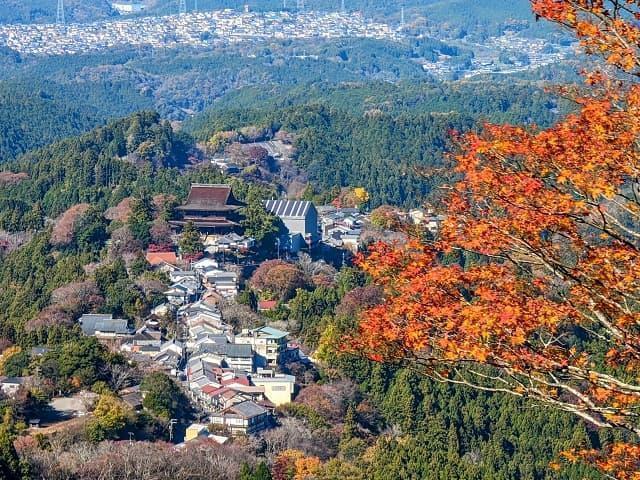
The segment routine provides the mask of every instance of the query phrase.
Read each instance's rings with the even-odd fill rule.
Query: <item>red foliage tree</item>
[[[250,280],[250,285],[254,288],[264,293],[265,296],[278,298],[283,301],[291,298],[297,288],[302,288],[305,284],[305,277],[303,272],[297,265],[280,260],[269,260],[262,263],[253,274]]]
[[[440,240],[432,245],[416,240],[402,246],[376,245],[367,259],[361,258],[360,265],[385,289],[386,302],[365,312],[350,345],[378,360],[388,359],[406,362],[439,380],[526,397],[578,415],[600,428],[618,428],[639,436],[640,385],[636,374],[640,362],[640,87],[635,82],[613,81],[598,73],[587,76],[588,92],[575,99],[579,110],[548,129],[487,125],[481,134],[472,133],[459,137],[460,151],[456,158],[461,181],[452,187]],[[574,31],[587,51],[603,53],[608,63],[634,75],[640,75],[640,30],[634,21],[640,17],[638,1],[532,0],[535,12]],[[568,460],[586,459],[612,478],[625,479],[640,478],[638,447],[618,443],[605,452],[568,452]],[[476,256],[480,261],[462,263],[450,260]]]
[[[118,221],[124,223],[127,221],[130,215],[133,201],[133,197],[128,197],[120,201],[117,205],[106,210],[104,214],[105,218],[111,221]]]
[[[52,245],[61,246],[67,245],[72,242],[73,239],[74,229],[77,223],[90,208],[89,204],[83,203],[72,206],[56,219],[54,226],[51,233],[51,241]]]
[[[29,178],[28,174],[24,172],[15,173],[13,172],[3,171],[5,172],[0,172],[0,185],[14,185],[19,183]]]

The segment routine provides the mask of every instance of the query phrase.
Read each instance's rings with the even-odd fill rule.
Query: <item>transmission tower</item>
[[[186,4],[186,0],[179,0],[179,14],[182,15],[186,14],[187,12]]]
[[[59,26],[64,26],[65,24],[64,2],[64,0],[58,0],[57,7],[56,24]]]

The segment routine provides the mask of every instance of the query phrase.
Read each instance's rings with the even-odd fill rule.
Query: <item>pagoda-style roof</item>
[[[225,212],[234,211],[245,205],[245,204],[235,199],[230,185],[224,184],[192,184],[189,195],[185,204],[176,208],[177,210],[184,211],[213,212]],[[200,221],[204,220],[201,217]]]

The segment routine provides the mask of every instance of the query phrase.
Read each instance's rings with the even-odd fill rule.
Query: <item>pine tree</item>
[[[196,253],[202,252],[203,246],[199,233],[192,222],[188,222],[184,228],[179,242],[179,246],[182,253],[188,255],[192,255]]]

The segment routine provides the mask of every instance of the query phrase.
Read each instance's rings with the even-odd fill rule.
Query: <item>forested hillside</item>
[[[135,110],[141,110],[152,106],[151,102],[124,84],[100,82],[70,86],[66,84],[34,81],[21,83],[9,82],[0,82],[0,163],[13,158],[19,154],[53,142],[62,138],[82,133],[110,119],[128,114]]]
[[[465,131],[478,126],[485,121],[548,125],[569,105],[558,105],[554,97],[528,85],[489,84],[480,82],[474,83],[387,85],[381,84],[302,87],[284,92],[277,88],[270,90],[251,88],[239,91],[218,102],[213,108],[189,121],[184,127],[205,143],[217,132],[240,129],[252,124],[271,135],[280,130],[295,134],[296,162],[307,173],[317,193],[326,192],[340,186],[364,186],[370,193],[369,207],[374,207],[386,203],[407,206],[417,206],[450,174],[443,168],[451,130]],[[426,179],[417,174],[416,168],[425,168]]]
[[[228,182],[217,170],[208,168],[180,171],[193,144],[187,135],[176,133],[154,113],[143,113],[32,152],[9,164],[0,176],[3,184],[0,205],[2,228],[15,232],[14,242],[0,262],[0,336],[22,348],[2,368],[15,374],[33,373],[36,367],[48,378],[38,394],[44,399],[55,391],[75,392],[78,388],[110,388],[123,359],[109,352],[92,339],[84,338],[73,325],[75,316],[94,308],[134,319],[143,318],[150,307],[161,301],[162,277],[149,270],[139,253],[149,235],[155,235],[171,211],[171,198],[183,199],[191,182]],[[359,271],[345,267],[329,285],[307,281],[290,298],[287,309],[281,308],[269,314],[272,321],[284,323],[290,331],[326,361],[320,383],[305,377],[306,387],[293,404],[279,408],[281,427],[264,435],[268,451],[258,444],[235,444],[224,451],[228,472],[239,471],[243,462],[254,466],[260,458],[276,462],[291,448],[319,458],[318,478],[390,479],[405,478],[445,480],[452,478],[550,479],[577,480],[596,477],[584,467],[569,467],[558,474],[548,466],[564,448],[597,445],[611,441],[606,432],[594,434],[572,416],[545,411],[525,401],[434,383],[396,365],[382,366],[334,353],[338,335],[353,328],[358,311],[381,294]],[[134,422],[127,415],[117,424],[90,422],[86,431],[44,449],[32,444],[20,448],[30,469],[56,479],[64,471],[93,472],[100,464],[102,441],[134,432],[138,440],[163,435],[161,423],[147,413]],[[435,125],[449,120],[420,114],[412,118],[364,118],[354,127],[358,144],[379,143],[388,132],[405,132],[394,140],[409,145]],[[281,118],[281,127],[301,131],[301,138],[311,140],[311,130],[323,125],[329,133],[319,142],[338,135],[343,143],[354,133],[346,128],[353,118],[321,107],[288,110]],[[163,472],[180,462],[191,473],[201,465],[155,451],[156,443],[135,442],[142,456],[153,455]],[[233,179],[234,190],[240,199],[261,198],[271,194],[260,186]],[[37,398],[30,398],[17,413],[19,420],[40,408]],[[118,210],[125,199],[133,199],[130,216],[109,221]],[[28,355],[28,347],[45,344],[50,350],[42,359]],[[74,452],[78,442],[88,442],[81,465]],[[133,472],[140,467],[138,460],[121,458]],[[183,416],[176,408],[171,415]],[[9,406],[0,401],[3,412]]]

